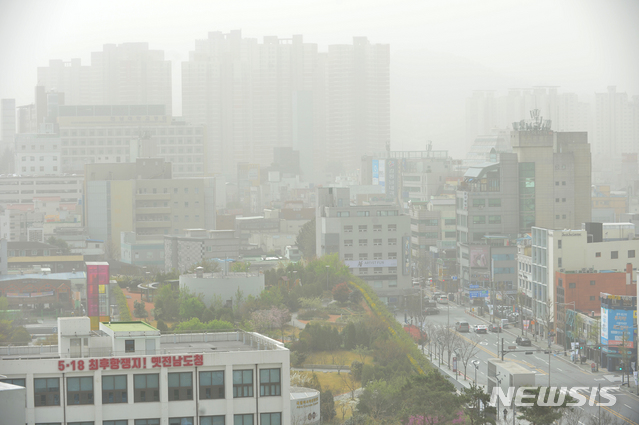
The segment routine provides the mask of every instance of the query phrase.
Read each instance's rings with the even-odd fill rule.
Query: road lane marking
[[[555,369],[561,372],[563,372],[563,370],[559,368],[557,368]]]

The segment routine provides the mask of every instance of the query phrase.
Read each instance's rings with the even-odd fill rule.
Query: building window
[[[199,372],[199,389],[200,399],[225,399],[224,378],[224,371],[212,371],[210,372]]]
[[[359,246],[367,246],[367,239],[359,239]]]
[[[35,378],[34,382],[35,406],[60,406],[60,399],[59,378]]]
[[[374,246],[381,246],[382,244],[382,239],[374,239]]]
[[[595,301],[595,296],[590,296],[589,299],[591,301]]]
[[[159,418],[157,419],[136,419],[134,423],[134,425],[160,425],[160,420]]]
[[[353,254],[344,254],[344,260],[347,261],[352,261],[353,259]]]
[[[353,230],[353,226],[351,225],[347,225],[349,226],[344,226],[344,233],[351,233]]]
[[[501,215],[489,215],[488,218],[489,224],[501,224]]]
[[[67,422],[67,425],[94,425],[94,422],[92,421],[88,421],[84,422]]]
[[[263,425],[281,425],[281,413],[277,412],[279,413],[261,413],[260,416],[260,424]]]
[[[373,255],[373,259],[376,260],[381,260],[382,258],[382,253],[374,253]]]
[[[200,425],[225,425],[225,416],[207,416],[205,417],[200,417]]]
[[[93,377],[74,377],[72,378],[67,378],[67,405],[89,404],[94,404],[93,395]]]
[[[596,284],[595,280],[590,280],[590,285],[593,286]]]
[[[391,246],[396,246],[397,244],[397,239],[395,238],[389,238],[388,241],[388,245]]]
[[[102,425],[128,425],[128,420],[116,420],[112,421],[104,421],[103,420]]]
[[[635,250],[628,250],[628,258],[635,258]]]
[[[134,353],[135,351],[135,340],[125,340],[125,353]]]
[[[179,418],[169,418],[169,425],[194,425],[194,421],[193,417],[183,417]]]
[[[563,279],[559,278],[558,281],[558,287],[563,287]]]
[[[456,232],[454,231],[445,231],[444,234],[445,238],[450,239],[454,239],[456,236]]]
[[[359,256],[359,260],[367,260],[368,258],[368,254],[366,253],[360,253]]]
[[[192,389],[192,372],[182,372],[180,373],[168,373],[168,379],[169,401],[186,400],[193,400]]]
[[[368,268],[366,267],[361,267],[363,268],[359,268],[359,274],[361,275],[368,274]]]
[[[134,375],[134,402],[150,402],[159,401],[159,374],[146,374],[142,375]]]
[[[571,282],[570,284],[569,282],[569,288],[576,288],[576,284],[575,282]]]
[[[397,272],[397,267],[389,267],[388,269],[388,273],[391,274],[396,274]]]
[[[237,414],[235,415],[234,416],[234,424],[232,425],[253,425],[253,415],[251,414]]]
[[[366,217],[370,216],[370,212],[368,211],[357,211],[357,216],[360,217]]]
[[[373,231],[376,232],[381,232],[382,230],[382,225],[373,225]]]
[[[473,216],[473,224],[485,224],[485,216]]]
[[[396,232],[397,228],[397,225],[395,224],[389,224],[388,227],[388,232]]]
[[[618,259],[618,251],[611,251],[611,259]]]
[[[558,203],[560,200],[560,198],[556,198],[555,201],[556,202]]]
[[[127,375],[119,375],[117,376],[102,376],[102,404],[119,403],[127,403]]]
[[[347,247],[352,247],[353,245],[353,240],[344,240],[344,246]]]
[[[397,253],[395,252],[389,252],[388,255],[388,259],[396,259],[397,257]]]
[[[383,272],[383,268],[381,267],[375,267],[374,270],[374,274],[382,274]]]
[[[596,252],[595,255],[595,257],[599,258],[600,256],[601,258],[601,252]]]
[[[562,267],[562,259],[560,256],[557,261],[558,265],[558,267]]]
[[[389,280],[388,282],[388,286],[391,287],[397,287],[397,280]]]
[[[0,379],[0,382],[6,383],[18,386],[25,387],[26,387],[26,380],[23,378],[16,378],[14,379]]]
[[[280,369],[279,368],[275,369],[260,369],[260,396],[281,396],[280,373]]]
[[[558,240],[557,242],[559,250],[560,249],[562,248],[562,240]]]
[[[564,213],[562,216],[562,219],[566,219],[566,215]]]
[[[485,205],[485,199],[473,199],[472,207],[484,207]]]
[[[359,225],[358,227],[358,231],[361,232],[366,232],[367,230],[367,225]]]
[[[350,216],[350,212],[346,211],[341,211],[343,212],[337,212],[337,217],[348,217]]]
[[[253,397],[253,389],[252,370],[238,370],[233,372],[233,398],[248,397]]]

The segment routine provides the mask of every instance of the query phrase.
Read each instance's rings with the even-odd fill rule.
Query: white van
[[[470,326],[468,322],[466,321],[457,321],[455,324],[455,330],[459,332],[466,332],[466,333],[470,332]]]

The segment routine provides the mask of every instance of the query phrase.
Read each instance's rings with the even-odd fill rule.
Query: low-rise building
[[[200,273],[184,275],[180,276],[179,281],[180,289],[185,289],[194,294],[203,295],[203,301],[208,305],[217,298],[225,305],[229,307],[235,307],[238,300],[238,293],[245,301],[248,296],[259,297],[265,287],[265,277],[263,273],[259,273],[251,272],[247,273],[241,272],[221,272],[217,273]]]
[[[240,239],[236,236],[236,232],[232,230],[207,230],[199,228],[197,229],[186,229],[186,236],[166,236],[164,239],[164,267],[167,272],[174,269],[183,272],[189,270],[192,266],[205,260],[220,259],[238,259],[240,254]]]
[[[279,342],[256,333],[237,331],[218,333],[160,335],[159,331],[142,322],[101,322],[99,331],[91,331],[88,317],[58,319],[58,345],[52,353],[37,347],[0,347],[0,373],[14,384],[26,388],[26,397],[18,404],[26,413],[26,419],[21,422],[30,425],[45,423],[82,423],[140,425],[209,425],[227,423],[286,425],[291,424],[290,377],[289,351]]]

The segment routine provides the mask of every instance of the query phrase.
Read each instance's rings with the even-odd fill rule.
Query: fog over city
[[[84,66],[90,64],[90,53],[109,43],[148,42],[151,49],[163,51],[172,64],[173,114],[181,115],[181,62],[186,61],[196,39],[204,39],[209,31],[242,30],[242,36],[261,40],[265,36],[288,38],[296,34],[304,35],[304,42],[317,44],[320,51],[326,51],[329,44],[352,43],[352,36],[366,36],[370,43],[390,44],[391,147],[398,150],[423,149],[427,140],[432,140],[434,148],[449,149],[453,157],[463,157],[468,144],[464,139],[465,101],[475,90],[495,90],[503,96],[509,88],[530,88],[534,86],[558,86],[560,93],[578,93],[581,101],[594,103],[594,92],[606,92],[607,85],[631,96],[639,94],[639,51],[635,44],[639,37],[639,4],[633,0],[510,1],[506,0],[474,1],[307,1],[192,1],[188,3],[111,1],[107,3],[75,1],[26,1],[0,3],[0,98],[16,98],[18,106],[31,102],[37,67],[47,65],[49,60],[80,58]]]

